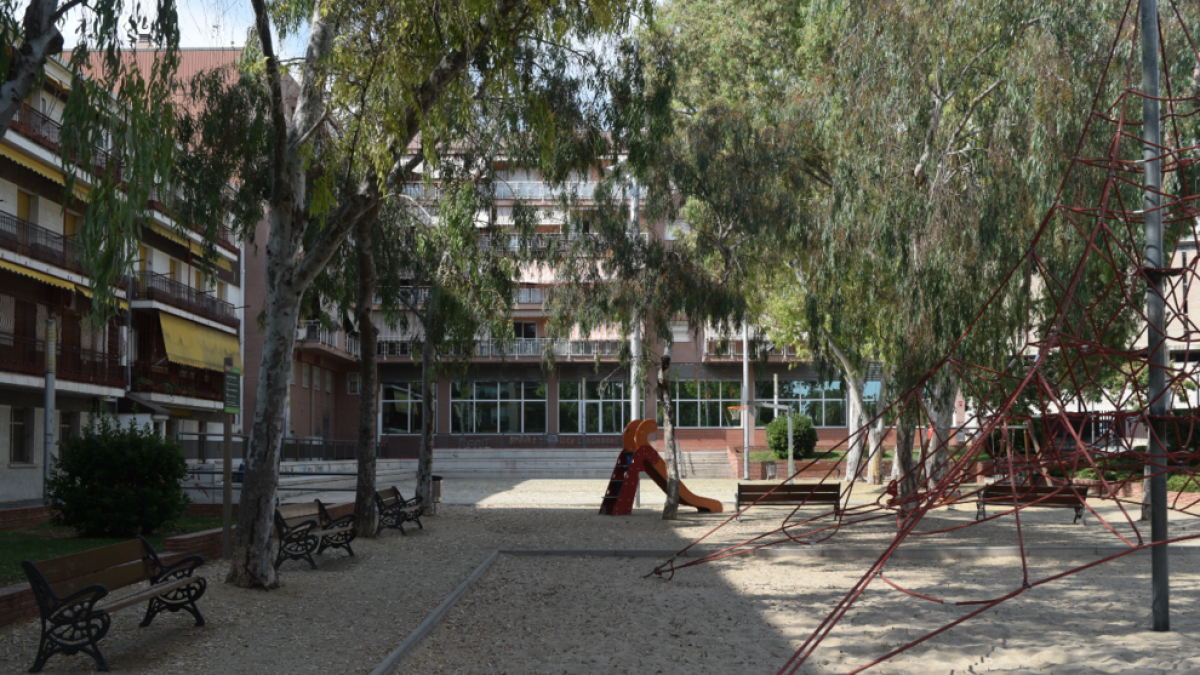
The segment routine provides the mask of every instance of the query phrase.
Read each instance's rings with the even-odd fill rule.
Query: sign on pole
[[[232,366],[232,365],[226,362],[225,367],[224,396],[224,412],[228,414],[240,414],[240,382],[241,370]]]

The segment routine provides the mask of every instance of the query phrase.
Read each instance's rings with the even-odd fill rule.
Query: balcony
[[[741,360],[743,355],[743,343],[741,339],[716,339],[710,338],[705,340],[704,360]],[[784,359],[793,358],[798,358],[799,354],[795,348],[790,346],[776,347],[773,343],[751,341],[750,348],[750,361],[761,361],[772,357]]]
[[[350,336],[338,330],[326,327],[322,322],[313,320],[306,323],[298,330],[297,340],[312,344],[323,345],[332,349],[339,350],[355,357],[359,357],[362,353],[358,338]]]
[[[176,194],[169,194],[158,186],[151,188],[147,203],[148,207],[177,221],[182,221],[179,212],[179,207],[183,199]],[[221,226],[217,233],[216,243],[235,253],[239,251],[232,232],[229,228]],[[188,222],[188,227],[193,231],[202,236],[207,236],[205,229],[194,223]]]
[[[0,212],[0,246],[25,256],[81,274],[87,274],[76,252],[74,237],[65,237],[13,215]]]
[[[472,358],[479,359],[532,357],[541,359],[548,347],[556,359],[573,360],[577,358],[591,360],[597,358],[617,358],[626,340],[582,340],[539,338],[523,338],[509,341],[489,340],[477,340]],[[421,345],[419,341],[381,337],[378,343],[378,356],[383,357],[410,357],[419,352]]]
[[[50,117],[37,111],[27,104],[24,103],[11,123],[11,127],[26,137],[57,155],[61,154],[60,134],[62,125]],[[96,174],[111,172],[114,180],[119,183],[122,181],[121,168],[108,151],[97,146],[92,151],[92,168]]]
[[[210,292],[201,291],[163,275],[142,271],[131,276],[130,300],[148,300],[155,301],[190,312],[228,326],[236,328],[239,323],[233,304],[218,299]]]
[[[63,380],[113,387],[123,387],[126,381],[121,362],[120,345],[115,353],[107,353],[58,344],[56,377]],[[0,333],[0,370],[38,376],[45,375],[45,340],[21,337],[7,333]]]
[[[156,362],[144,361],[135,362],[132,367],[133,380],[130,387],[132,391],[154,393],[216,401],[223,401],[224,374],[216,371],[185,366],[169,362],[165,358]]]

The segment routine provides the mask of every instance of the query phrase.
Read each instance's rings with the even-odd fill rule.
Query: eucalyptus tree
[[[272,123],[271,190],[267,204],[270,228],[266,249],[267,290],[263,352],[237,536],[229,581],[244,586],[275,587],[278,581],[270,559],[270,522],[278,474],[278,462],[293,335],[303,295],[360,219],[374,220],[388,195],[399,193],[413,166],[409,146],[416,137],[438,138],[442,129],[456,127],[469,117],[480,91],[504,91],[527,75],[520,57],[545,45],[583,45],[599,37],[624,30],[641,4],[613,0],[599,2],[524,0],[496,0],[484,3],[381,0],[359,3],[322,3],[318,1],[269,5],[263,0],[252,0]],[[283,67],[275,47],[276,31],[286,34],[307,21],[308,47],[298,69],[301,78],[294,104],[285,96]]]

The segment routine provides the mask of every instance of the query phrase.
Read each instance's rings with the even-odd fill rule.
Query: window
[[[332,371],[327,370],[325,373],[325,377],[326,393],[331,395],[333,387],[333,375]]]
[[[403,382],[401,383],[387,383],[382,386],[381,419],[381,434],[401,434],[420,433],[422,429],[423,391],[421,382]]]
[[[224,282],[218,281],[216,285],[216,294],[218,299],[222,300],[226,300],[226,286]]]
[[[356,372],[347,373],[347,395],[360,395],[360,378],[361,374]]]
[[[846,425],[846,394],[840,382],[788,381],[780,380],[778,401],[780,405],[786,405],[811,418],[815,427],[842,427]],[[774,402],[774,381],[760,381],[755,382],[756,400]],[[768,409],[757,409],[756,427],[761,428],[775,418],[775,411]],[[877,383],[873,391],[877,396],[878,388]]]
[[[169,264],[169,277],[171,280],[178,281],[179,279],[179,264],[175,259],[170,259]]]
[[[527,381],[523,382],[490,382],[456,383],[451,384],[452,410],[452,433],[545,433],[547,429],[546,386],[544,382]]]
[[[29,409],[13,407],[10,413],[10,463],[17,464],[33,464],[32,442],[28,434],[33,422]]]
[[[30,194],[22,191],[18,191],[17,196],[17,217],[27,221],[31,221],[32,209],[32,198]]]
[[[692,341],[692,334],[686,322],[671,322],[670,327],[672,335],[672,339],[673,343],[687,343]]]
[[[310,364],[303,363],[301,367],[302,375],[302,388],[309,388],[310,372]]]
[[[64,211],[63,234],[66,237],[75,237],[77,233],[77,215],[69,211]]]
[[[536,324],[535,322],[514,322],[514,337],[518,339],[533,339],[537,337]]]
[[[675,425],[680,428],[740,428],[740,423],[735,421],[728,408],[742,404],[741,398],[742,388],[740,381],[723,381],[694,380],[672,382],[674,390]]]
[[[138,268],[140,272],[145,272],[148,268],[148,252],[146,246],[139,246],[139,253]]]
[[[312,388],[319,392],[321,388],[322,376],[322,369],[318,366],[313,365],[313,377]]]
[[[564,434],[587,433],[621,433],[629,420],[630,395],[627,383],[622,381],[608,382],[597,381],[567,382],[559,382],[559,431]]]
[[[541,288],[535,287],[521,287],[518,291],[517,303],[527,303],[542,304],[544,297]]]

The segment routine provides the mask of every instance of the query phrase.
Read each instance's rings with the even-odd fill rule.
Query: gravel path
[[[536,481],[531,485],[477,481],[469,485],[447,486],[447,495],[474,496],[479,506],[442,505],[438,516],[426,519],[426,530],[355,542],[356,558],[321,556],[317,572],[294,560],[281,568],[282,589],[269,593],[236,589],[221,583],[225,570],[219,562],[202,568],[211,585],[200,603],[209,625],[194,629],[185,615],[161,615],[149,629],[136,628],[141,612],[132,608],[115,614],[111,633],[100,644],[116,673],[367,673],[496,548],[677,549],[727,518],[681,509],[681,520],[667,524],[649,507],[626,517],[597,517],[595,481]],[[866,563],[803,559],[740,558],[681,571],[671,583],[642,578],[656,563],[650,558],[502,557],[443,623],[399,666],[399,673],[592,673],[689,673],[774,672],[827,606],[864,568]],[[1009,651],[1060,649],[1064,662],[1102,663],[1082,656],[1104,645],[1090,634],[1098,630],[1131,651],[1112,657],[1114,665],[1156,667],[1154,645],[1179,649],[1176,660],[1192,657],[1194,580],[1186,565],[1175,564],[1177,633],[1142,640],[1148,581],[1140,575],[1145,559],[1116,563],[1006,605],[984,622]],[[832,649],[829,668],[812,672],[838,672],[840,649],[860,660],[867,653],[858,647],[897,643],[901,636],[888,626],[941,616],[949,609],[880,592],[862,607],[863,617],[842,627],[866,636]],[[961,595],[1011,587],[1020,561],[1012,558],[926,566],[905,562],[911,581]],[[1113,545],[1119,542],[1092,520],[1088,526],[1070,525],[1070,511],[1038,508],[1022,514],[1031,545]],[[0,628],[0,673],[21,673],[31,664],[40,628],[36,619]],[[911,544],[920,546],[1016,543],[1011,517]],[[777,525],[786,509],[770,508],[721,530],[710,542],[731,544]],[[874,548],[892,539],[895,522],[886,520],[843,531],[831,545]],[[88,658],[57,656],[45,672],[92,672]],[[957,673],[992,651],[984,632],[967,660],[946,661]],[[1051,613],[1015,622],[1007,612],[1036,599]],[[694,481],[690,489],[706,497],[733,490],[731,481]],[[932,514],[930,524],[969,523],[974,508]],[[524,507],[519,505],[569,503],[588,495],[587,508]],[[1200,531],[1195,523],[1172,523],[1173,532]],[[937,642],[943,650],[960,643],[954,636]],[[1036,565],[1058,565],[1062,562],[1034,559]]]

